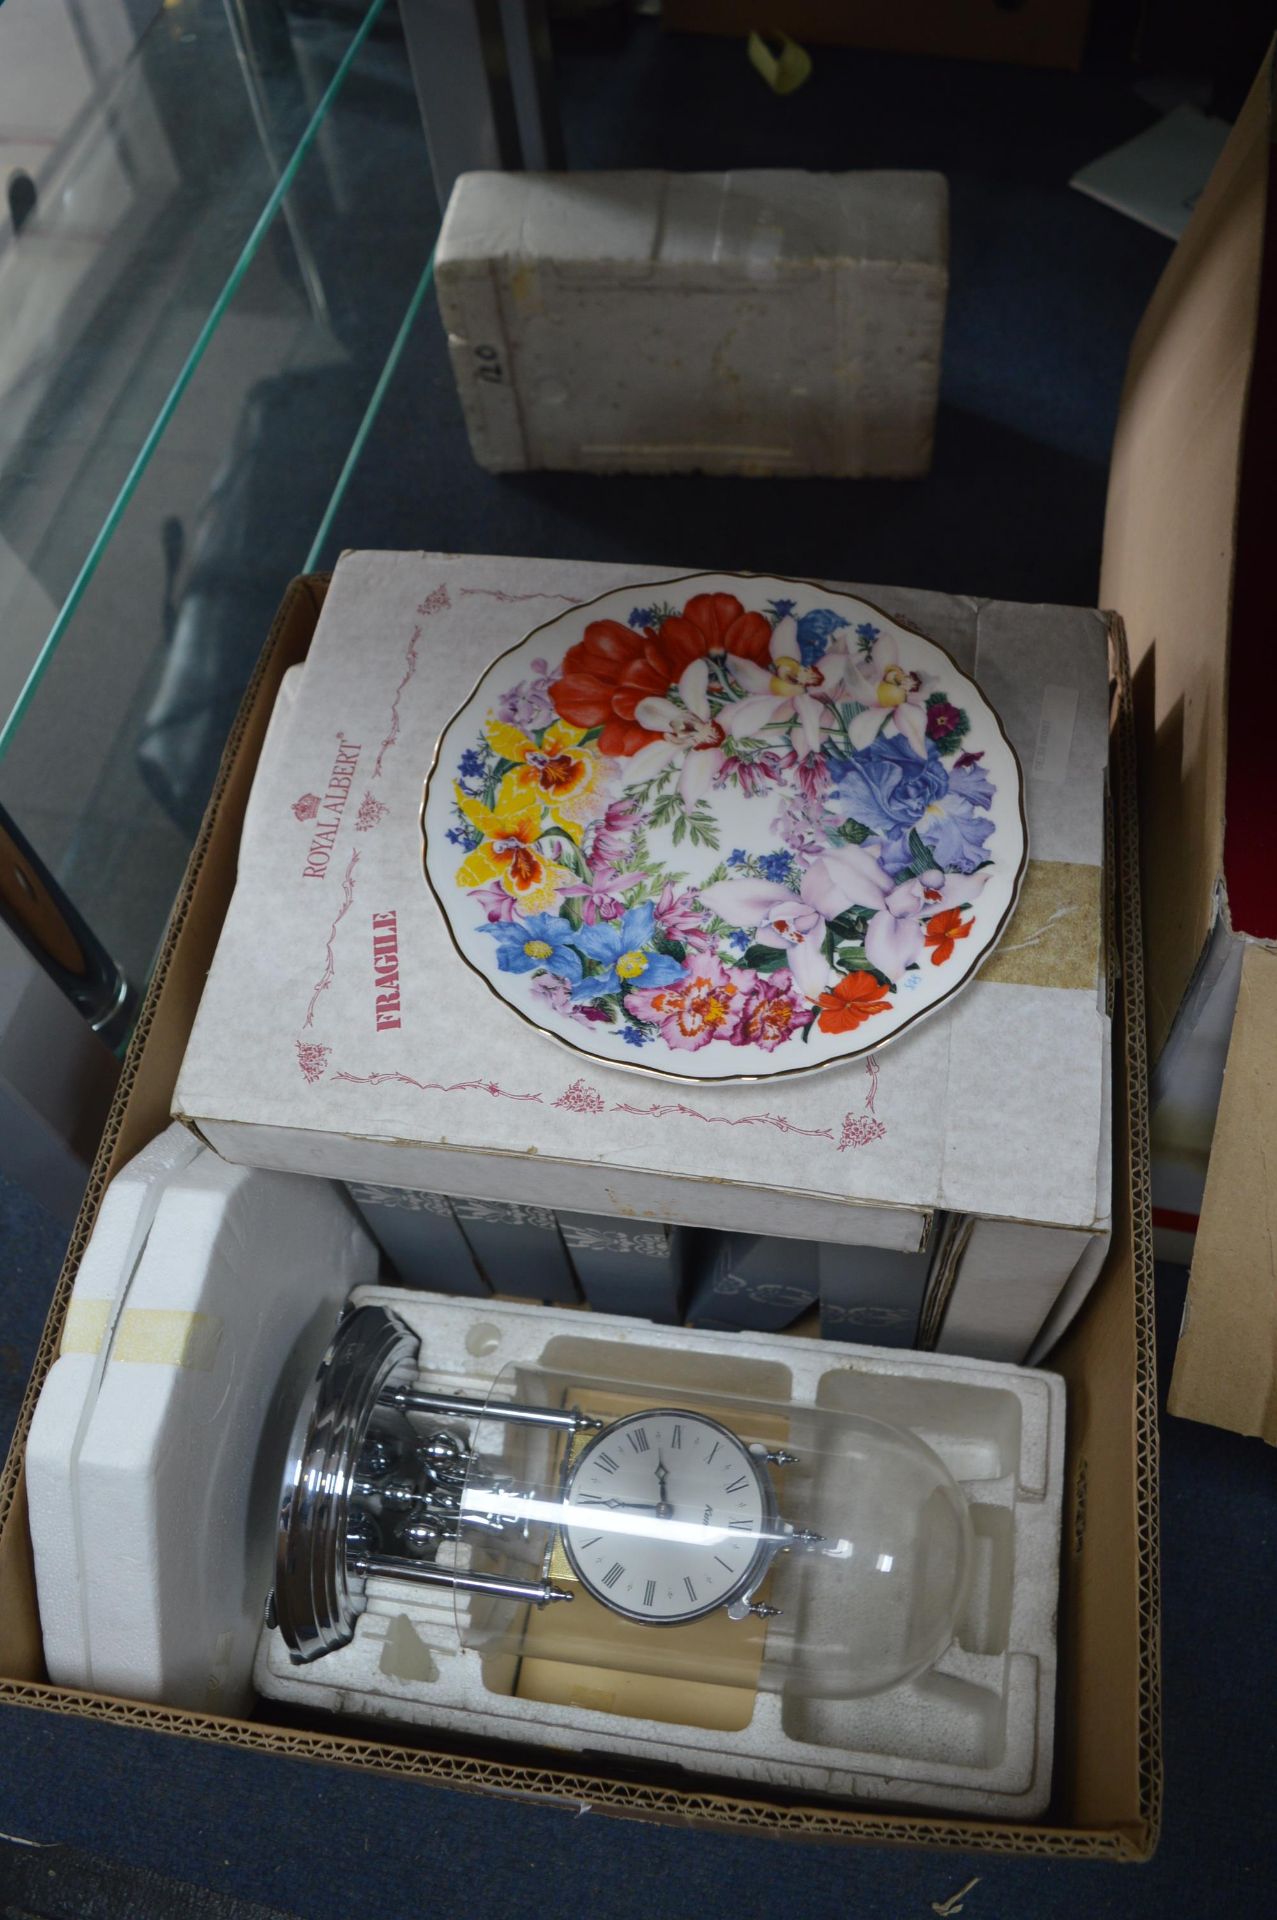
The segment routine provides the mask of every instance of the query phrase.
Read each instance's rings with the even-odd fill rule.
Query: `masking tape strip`
[[[1014,916],[997,948],[981,968],[979,979],[984,982],[1094,991],[1098,984],[1102,926],[1102,867],[1092,864],[1029,860]]]
[[[80,1298],[73,1296],[69,1304],[64,1324],[60,1348],[60,1354],[95,1355],[101,1350],[115,1305],[115,1300]]]
[[[221,1343],[223,1323],[219,1317],[172,1309],[127,1308],[121,1315],[110,1357],[111,1362],[169,1366],[185,1370],[207,1372],[212,1369]]]

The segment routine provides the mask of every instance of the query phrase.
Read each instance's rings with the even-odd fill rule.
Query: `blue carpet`
[[[936,166],[950,175],[953,198],[953,281],[935,474],[923,484],[482,475],[470,464],[437,319],[424,312],[334,532],[333,552],[345,545],[416,546],[777,570],[1045,600],[1094,602],[1108,452],[1129,338],[1168,252],[1166,243],[1066,189],[1073,168],[1146,125],[1153,115],[1119,80],[820,52],[811,85],[785,101],[767,94],[731,42],[662,37],[642,23],[621,56],[565,51],[559,75],[571,160],[578,166]],[[1163,1492],[1167,1798],[1165,1840],[1153,1865],[1140,1869],[865,1849],[800,1848],[608,1821],[10,1710],[0,1716],[0,1830],[51,1845],[47,1906],[36,1905],[30,1855],[0,1852],[0,1912],[198,1913],[172,1881],[315,1920],[453,1914],[652,1920],[801,1911],[809,1920],[925,1916],[976,1875],[965,1920],[1256,1915],[1272,1910],[1274,1778],[1273,1457],[1258,1443],[1166,1419]],[[1,1188],[3,1411],[14,1409],[56,1270],[59,1234],[18,1196]],[[1169,1357],[1182,1308],[1183,1276],[1162,1275],[1161,1332]],[[165,1876],[119,1883],[114,1868]]]

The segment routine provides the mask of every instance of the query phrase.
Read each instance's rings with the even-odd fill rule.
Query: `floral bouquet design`
[[[877,1046],[963,985],[1007,923],[1027,854],[1018,763],[995,713],[942,649],[862,602],[812,586],[755,577],[713,576],[670,582],[657,600],[617,591],[548,623],[496,662],[442,737],[425,804],[426,871],[463,957],[533,1024],[591,1054],[692,1080],[750,1078],[813,1067]]]

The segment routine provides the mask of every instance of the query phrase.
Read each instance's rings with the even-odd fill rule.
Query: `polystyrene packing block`
[[[82,1684],[87,1671],[88,1650],[76,1476],[78,1456],[104,1373],[111,1340],[161,1200],[170,1182],[208,1151],[187,1129],[175,1122],[119,1171],[104,1194],[90,1241],[79,1266],[65,1322],[59,1355],[49,1372],[34,1415],[26,1455],[29,1518],[43,1626],[46,1662],[51,1680],[64,1684]]]
[[[106,1352],[98,1390],[74,1443],[56,1461],[46,1444],[45,1491],[60,1477],[60,1501],[74,1510],[76,1583],[83,1600],[81,1642],[65,1627],[71,1595],[68,1583],[38,1575],[42,1624],[60,1680],[111,1693],[226,1714],[249,1710],[252,1656],[271,1575],[272,1525],[287,1444],[297,1406],[329,1338],[337,1309],[349,1290],[377,1273],[377,1249],[345,1197],[332,1183],[235,1167],[205,1151],[166,1185]],[[69,1409],[56,1391],[36,1417],[51,1442]],[[40,1494],[32,1500],[34,1534],[57,1512]]]
[[[589,1750],[712,1777],[750,1779],[794,1791],[1024,1819],[1041,1812],[1049,1799],[1053,1745],[1059,1548],[1064,1458],[1065,1388],[1058,1377],[1001,1363],[737,1332],[729,1335],[497,1301],[483,1304],[364,1288],[355,1299],[389,1307],[418,1335],[423,1379],[437,1390],[483,1395],[510,1364],[596,1378],[629,1378],[686,1392],[692,1363],[705,1390],[854,1413],[913,1430],[940,1458],[966,1494],[974,1537],[973,1570],[954,1639],[933,1667],[910,1681],[866,1697],[836,1700],[799,1689],[755,1693],[728,1727],[686,1724],[687,1717],[640,1718],[622,1710],[626,1689],[609,1696],[607,1675],[533,1699],[503,1664],[462,1643],[473,1602],[382,1577],[371,1580],[352,1642],[308,1666],[294,1666],[278,1632],[263,1631],[255,1670],[260,1693],[301,1708],[394,1720],[450,1736],[496,1739],[570,1755]]]
[[[680,174],[649,171],[548,174],[471,173],[456,182],[435,261],[437,292],[473,453],[485,468],[913,476],[930,467],[947,289],[947,186],[940,174],[920,172],[807,173],[791,170]]]

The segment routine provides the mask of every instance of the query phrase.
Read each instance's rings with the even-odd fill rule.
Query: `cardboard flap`
[[[1272,56],[1270,52],[1210,181],[1145,313],[1130,355],[1110,472],[1100,603],[1120,610],[1127,628],[1134,670],[1144,848],[1143,867],[1150,1040],[1154,1056],[1160,1052],[1214,922],[1223,872],[1229,654],[1239,482],[1255,351],[1270,166]]]
[[[1277,1029],[1277,952],[1255,945],[1246,950],[1181,1337],[1168,1401],[1171,1412],[1277,1442],[1277,1083],[1272,1072],[1273,1044]]]

